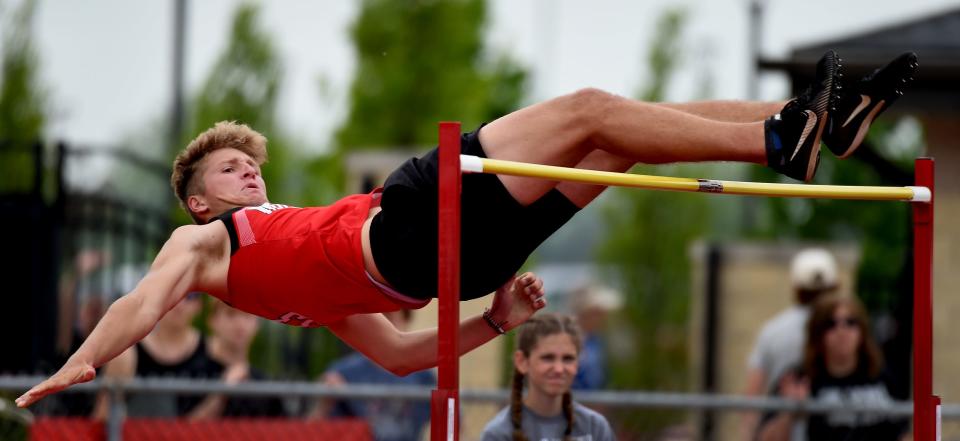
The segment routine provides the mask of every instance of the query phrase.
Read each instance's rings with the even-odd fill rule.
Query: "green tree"
[[[522,97],[527,73],[505,56],[488,57],[483,48],[483,25],[486,19],[486,6],[484,0],[457,0],[422,2],[410,1],[364,0],[351,32],[358,60],[356,73],[350,88],[348,117],[335,134],[334,150],[331,155],[315,158],[307,164],[305,192],[309,200],[325,202],[342,192],[344,182],[343,157],[349,150],[393,147],[408,148],[436,144],[437,122],[441,120],[461,120],[466,129],[515,109]],[[314,375],[338,349],[332,337],[324,331],[319,339],[302,343],[310,347],[309,375]]]
[[[242,4],[235,12],[231,28],[228,46],[219,57],[200,89],[192,100],[192,111],[185,131],[192,136],[210,127],[218,121],[231,120],[247,124],[269,138],[268,151],[270,166],[263,168],[263,175],[270,192],[271,199],[288,203],[301,203],[297,186],[302,173],[294,159],[295,151],[289,137],[278,127],[276,114],[278,93],[284,70],[272,37],[259,23],[259,8],[251,4]]]
[[[610,279],[618,281],[625,294],[624,320],[619,329],[629,340],[631,351],[616,351],[611,354],[611,384],[618,388],[673,391],[686,389],[688,385],[688,323],[691,297],[689,247],[693,241],[706,236],[723,236],[733,210],[721,206],[722,201],[695,194],[613,188],[602,201],[603,229],[607,233],[598,246],[598,260],[610,273]],[[665,10],[658,20],[647,61],[650,78],[636,94],[639,99],[649,102],[663,101],[671,78],[681,62],[684,49],[681,38],[689,14],[682,7]],[[712,177],[734,172],[731,168],[712,164],[676,164],[672,165],[641,165],[634,167],[633,172],[650,175]],[[682,418],[683,414],[668,411],[640,412],[628,411],[614,417],[628,429],[654,432]]]
[[[484,50],[483,29],[486,19],[486,4],[484,0],[457,0],[422,2],[417,1],[363,0],[358,18],[351,30],[358,61],[357,72],[350,90],[350,109],[347,119],[337,132],[335,141],[339,151],[358,148],[409,147],[436,144],[437,122],[441,120],[460,120],[466,130],[515,109],[523,95],[527,73],[506,56],[490,57]]]
[[[262,26],[259,20],[259,8],[252,4],[242,4],[237,8],[233,19],[227,46],[214,65],[200,89],[190,101],[192,110],[186,132],[191,137],[220,121],[231,120],[247,124],[268,138],[269,164],[262,169],[271,200],[291,204],[304,204],[303,187],[306,170],[301,151],[277,123],[277,101],[284,69],[272,37]],[[253,343],[251,354],[253,364],[275,375],[302,377],[308,375],[308,367],[303,360],[290,361],[290,353],[295,358],[310,353],[316,356],[304,361],[313,363],[334,347],[331,336],[324,332],[316,333],[268,322]],[[281,350],[308,344],[314,351]],[[178,209],[179,223],[189,223],[190,219]]]
[[[515,110],[526,94],[527,71],[506,55],[494,55],[485,50],[483,34],[487,11],[485,0],[450,0],[423,2],[416,1],[364,0],[357,19],[351,30],[358,61],[356,74],[350,89],[349,114],[335,135],[336,157],[352,149],[407,148],[435,145],[437,141],[437,122],[443,120],[460,120],[465,131]],[[509,364],[509,357],[505,352],[504,362]]]
[[[687,329],[690,295],[690,268],[686,250],[694,239],[717,241],[743,237],[773,240],[812,240],[828,242],[853,242],[861,245],[861,262],[857,276],[857,293],[874,312],[889,312],[909,301],[910,208],[905,204],[817,199],[755,198],[746,206],[728,198],[708,198],[701,195],[614,189],[604,203],[605,228],[611,234],[599,247],[599,260],[612,269],[613,277],[621,281],[627,295],[626,325],[634,352],[613,356],[613,381],[616,386],[645,389],[678,390],[687,387]],[[922,150],[922,136],[903,136],[901,132],[920,132],[910,120],[896,122],[880,119],[873,127],[863,148],[851,160],[839,161],[825,150],[816,181],[840,185],[911,185],[912,158]],[[649,61],[652,77],[648,85],[636,94],[645,101],[661,101],[682,49],[678,43],[685,17],[681,10],[667,11],[659,22]],[[793,182],[764,167],[737,167],[696,164],[688,165],[637,166],[634,171],[647,174],[729,178],[763,182]],[[646,429],[658,428],[677,418],[677,413],[629,413],[629,424]],[[753,207],[745,227],[737,210],[743,206]]]
[[[0,68],[0,148],[8,153],[4,158],[2,171],[4,178],[0,187],[0,191],[23,191],[29,189],[32,182],[32,160],[29,147],[42,139],[47,118],[47,93],[40,83],[39,74],[39,58],[33,43],[33,23],[36,7],[35,0],[25,0],[9,14],[3,13],[0,20],[3,24],[2,61]]]
[[[685,323],[689,294],[689,267],[685,250],[689,241],[705,233],[709,208],[702,196],[618,188],[613,190],[604,204],[605,231],[609,232],[599,247],[599,260],[614,271],[613,277],[621,281],[626,295],[626,309],[634,353],[615,364],[613,380],[618,386],[648,389],[679,389],[685,385]],[[679,41],[687,13],[681,9],[672,9],[664,13],[658,22],[648,61],[651,77],[647,86],[638,93],[641,99],[652,102],[662,101],[670,77],[675,70],[682,50]],[[703,171],[706,166],[637,166],[634,172],[671,175]]]

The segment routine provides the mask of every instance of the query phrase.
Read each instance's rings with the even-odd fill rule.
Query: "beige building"
[[[691,302],[689,354],[692,390],[724,394],[742,394],[746,388],[747,360],[762,326],[766,321],[795,303],[795,294],[790,283],[790,263],[796,252],[811,246],[821,246],[832,252],[837,259],[840,292],[848,295],[855,292],[856,271],[860,260],[859,247],[854,244],[846,245],[802,243],[765,243],[729,243],[712,249],[702,243],[691,247],[693,286],[697,288]],[[713,425],[714,440],[737,440],[742,415],[734,412],[717,413]],[[710,277],[715,281],[713,289],[708,288]],[[711,371],[712,379],[703,374]],[[710,259],[711,250],[715,257]],[[713,387],[706,386],[712,381]]]

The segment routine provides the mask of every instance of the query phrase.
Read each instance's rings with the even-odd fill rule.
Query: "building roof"
[[[912,51],[917,53],[920,64],[915,83],[909,86],[906,96],[896,106],[900,111],[946,109],[960,111],[960,60],[960,8],[940,12],[921,18],[877,28],[843,38],[796,48],[786,60],[760,59],[757,64],[760,69],[786,71],[796,89],[812,81],[815,63],[826,50],[833,49],[837,51],[842,60],[844,74],[849,78],[858,78],[881,66],[902,52]]]

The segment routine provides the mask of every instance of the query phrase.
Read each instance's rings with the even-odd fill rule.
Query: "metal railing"
[[[69,390],[79,392],[107,391],[111,396],[111,407],[107,421],[108,441],[120,441],[126,410],[124,396],[130,393],[161,393],[187,395],[223,394],[228,396],[374,399],[387,398],[414,401],[429,401],[433,387],[392,385],[352,384],[341,386],[329,386],[314,382],[268,381],[248,382],[230,385],[221,381],[168,378],[135,378],[127,380],[104,379],[74,386]],[[898,401],[883,405],[874,404],[801,401],[770,397],[751,397],[732,395],[638,391],[577,391],[576,400],[584,404],[623,409],[664,409],[698,411],[745,411],[798,412],[808,414],[822,414],[836,412],[861,415],[865,414],[904,417],[913,416],[913,406],[911,401]],[[463,402],[503,404],[509,401],[509,391],[502,389],[462,389],[459,394]],[[28,389],[46,378],[37,376],[0,376],[0,391],[19,393]],[[960,404],[944,404],[941,410],[943,420],[960,420]]]

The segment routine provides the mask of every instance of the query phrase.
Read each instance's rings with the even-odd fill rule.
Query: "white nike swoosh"
[[[804,110],[808,117],[803,131],[796,145],[793,153],[790,158],[792,162],[796,155],[799,151],[804,142],[811,132],[813,131],[817,124],[818,119],[816,113],[810,110]]]
[[[843,124],[842,127],[846,127],[859,113],[869,106],[871,102],[871,97],[861,94],[861,103],[856,107],[848,118]]]

